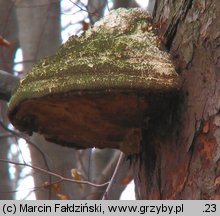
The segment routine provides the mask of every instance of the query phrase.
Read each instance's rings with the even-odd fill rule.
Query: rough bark
[[[220,31],[219,33],[220,21],[220,4],[219,0],[203,1],[184,0],[178,1],[157,0],[154,12],[154,20],[160,28],[161,38],[164,36],[164,41],[168,50],[172,55],[178,71],[183,80],[183,87],[179,96],[178,100],[173,101],[172,110],[164,114],[165,118],[172,116],[169,126],[158,120],[159,127],[145,131],[143,146],[144,152],[136,166],[137,171],[135,176],[136,190],[136,195],[138,199],[220,199],[220,114],[219,116],[220,105],[219,100],[220,96],[219,55],[220,57],[219,45]]]

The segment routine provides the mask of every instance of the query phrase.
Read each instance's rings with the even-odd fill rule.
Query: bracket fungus
[[[161,45],[151,18],[146,12],[140,9],[124,9],[120,8],[111,12],[80,36],[73,36],[59,48],[55,55],[45,58],[36,63],[28,74],[22,79],[12,95],[9,105],[9,119],[15,127],[30,134],[37,132],[43,135],[46,140],[62,145],[81,149],[90,147],[105,148],[117,148],[128,154],[138,153],[140,149],[141,134],[144,118],[149,109],[154,109],[154,95],[164,95],[177,92],[180,87],[180,79],[177,73],[169,55]]]

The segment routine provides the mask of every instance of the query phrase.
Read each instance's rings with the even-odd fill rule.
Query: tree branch
[[[103,187],[109,184],[109,182],[108,182],[101,184],[96,184],[88,181],[84,181],[72,179],[64,177],[63,176],[58,174],[44,169],[37,166],[32,165],[30,164],[17,162],[3,159],[0,159],[1,164],[2,163],[6,163],[13,164],[19,166],[24,166],[29,167],[38,171],[49,174],[50,175],[58,178],[61,180],[58,182],[63,181],[71,182],[81,184],[85,184],[95,187]]]
[[[0,70],[0,100],[10,101],[9,100],[10,98],[13,90],[19,81],[19,78],[7,72]]]
[[[119,156],[119,158],[115,169],[110,181],[106,190],[103,196],[102,200],[104,200],[108,199],[108,195],[112,188],[117,175],[123,160],[125,157],[123,153],[121,152]]]

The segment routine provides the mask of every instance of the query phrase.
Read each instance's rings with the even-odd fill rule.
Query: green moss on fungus
[[[11,98],[9,105],[9,118],[15,127],[30,134],[37,132],[43,135],[46,140],[62,145],[81,149],[93,147],[100,148],[117,148],[127,154],[135,154],[141,152],[142,129],[145,123],[145,117],[149,115],[153,119],[157,112],[162,113],[167,109],[167,105],[174,94],[168,94],[176,91],[180,88],[181,82],[169,55],[162,47],[151,18],[144,10],[137,9],[119,9],[112,11],[87,31],[80,36],[73,36],[64,44],[60,47],[54,55],[43,59],[34,65],[32,69],[20,82]]]
[[[71,92],[74,93],[83,90],[109,90],[114,89],[150,91],[158,90],[163,91],[178,89],[180,86],[180,81],[173,64],[168,53],[161,48],[158,37],[155,33],[155,29],[152,25],[151,19],[145,11],[137,9],[120,9],[112,11],[81,36],[73,36],[63,45],[58,50],[55,55],[43,59],[34,65],[32,69],[21,81],[10,101],[9,110],[11,110],[24,100],[30,98],[36,98],[48,95],[59,94]]]

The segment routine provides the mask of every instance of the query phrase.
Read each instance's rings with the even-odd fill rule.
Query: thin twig
[[[110,11],[109,5],[108,2],[109,4],[108,0],[104,0],[106,1],[106,5],[108,10],[109,13]]]
[[[0,120],[0,125],[5,131],[9,132],[13,135],[20,138],[24,139],[27,143],[35,148],[41,155],[44,161],[45,165],[49,172],[50,170],[50,169],[46,159],[45,156],[44,152],[34,143],[24,135],[20,133],[10,129],[4,124],[2,120]]]
[[[114,171],[110,181],[108,187],[107,187],[102,199],[102,200],[106,200],[108,199],[108,195],[111,190],[113,186],[113,184],[116,178],[121,166],[120,166],[124,158],[124,155],[122,151],[119,156],[119,158]]]
[[[76,3],[71,0],[68,0],[82,11],[87,12],[89,14],[94,15],[100,18],[99,14],[88,11],[88,10],[83,8]]]
[[[108,182],[101,184],[96,184],[88,181],[84,181],[72,179],[64,177],[61,175],[44,169],[30,164],[17,162],[12,161],[3,159],[0,159],[0,162],[5,163],[13,164],[19,166],[24,166],[29,167],[36,170],[50,175],[56,177],[60,179],[60,181],[64,181],[71,182],[79,184],[84,184],[89,185],[95,187],[103,187],[109,184],[109,182]]]
[[[79,150],[77,155],[75,156],[77,156],[77,160],[79,163],[81,171],[86,175],[87,173],[87,168],[85,166],[84,160],[83,159],[85,155],[82,155],[88,152],[86,151],[88,150],[83,149],[85,150]]]
[[[50,168],[45,156],[44,152],[34,143],[24,135],[20,133],[10,129],[6,126],[2,120],[0,120],[0,125],[5,131],[9,132],[16,137],[18,137],[24,139],[27,143],[33,147],[40,153],[42,157],[46,167],[49,172],[50,170]],[[48,180],[50,184],[52,182],[51,175],[49,175],[49,179]],[[51,190],[49,190],[49,200],[51,197]]]
[[[14,137],[13,136],[11,133],[0,133],[0,138],[10,137]]]

